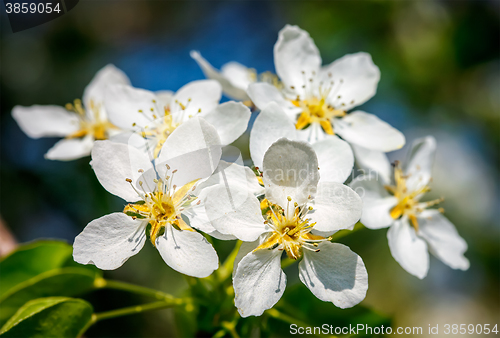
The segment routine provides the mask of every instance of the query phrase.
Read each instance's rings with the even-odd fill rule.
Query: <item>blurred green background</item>
[[[498,178],[500,159],[500,2],[486,1],[183,1],[82,1],[69,13],[53,21],[13,35],[3,10],[1,17],[1,188],[0,193],[1,217],[20,243],[42,238],[62,238],[70,243],[89,221],[111,212],[122,210],[124,202],[108,193],[100,186],[86,158],[70,162],[52,162],[42,157],[57,139],[30,140],[19,128],[10,115],[13,105],[52,104],[62,105],[81,97],[84,88],[96,71],[110,62],[126,72],[135,86],[152,90],[176,90],[189,81],[204,77],[188,52],[195,48],[217,68],[229,61],[236,61],[260,71],[274,71],[272,49],[280,29],[286,24],[296,24],[308,31],[316,43],[326,64],[348,53],[363,51],[370,53],[382,73],[377,95],[360,108],[380,117],[405,133],[408,144],[415,138],[431,134],[437,138],[438,144],[432,195],[445,197],[446,215],[470,245],[466,254],[472,266],[467,272],[453,270],[432,257],[428,278],[421,281],[405,272],[390,255],[385,230],[373,231],[364,229],[341,240],[364,259],[369,272],[370,288],[363,304],[393,319],[393,326],[420,326],[427,328],[429,324],[496,324],[500,313],[500,223]],[[187,285],[183,277],[166,266],[154,248],[147,243],[143,250],[116,271],[106,272],[105,276],[179,294]],[[175,327],[172,309],[101,322],[86,333],[86,337],[113,337],[136,336],[167,337],[181,334]],[[98,312],[138,302],[118,292],[101,291],[88,296]],[[230,252],[234,243],[215,241],[221,260]],[[291,286],[300,282],[292,266],[285,295],[295,292]],[[244,135],[235,143],[248,158],[248,135]],[[338,313],[332,306],[312,307],[309,313],[313,319],[316,311]],[[404,158],[406,148],[388,155],[392,160]]]

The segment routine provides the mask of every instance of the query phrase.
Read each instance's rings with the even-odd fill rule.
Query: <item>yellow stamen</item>
[[[154,155],[156,159],[163,145],[167,139],[172,133],[179,125],[173,122],[173,119],[170,111],[166,110],[166,114],[163,118],[163,123],[153,132],[150,133],[155,135],[157,139],[157,143],[154,151]],[[148,136],[150,135],[145,135]]]
[[[322,97],[319,99],[315,97],[301,101],[298,96],[295,100],[291,100],[292,105],[303,109],[297,120],[296,125],[296,129],[303,129],[313,123],[319,123],[324,131],[330,135],[335,135],[332,125],[333,119],[339,117],[345,116],[345,111],[336,109],[326,103],[326,98]]]
[[[268,208],[269,206],[269,202],[268,200],[264,198],[260,203],[260,206],[261,210],[264,210]]]
[[[330,121],[323,120],[319,122],[322,128],[325,132],[326,133],[330,135],[334,135],[334,133],[332,125]]]
[[[440,203],[443,199],[439,199],[420,204],[419,200],[425,192],[430,191],[430,188],[426,185],[414,191],[408,191],[406,181],[408,177],[403,175],[403,172],[399,165],[399,162],[396,162],[394,172],[395,182],[395,186],[385,186],[385,189],[397,198],[397,204],[390,211],[390,216],[394,219],[398,219],[403,216],[407,216],[414,229],[418,232],[419,226],[417,216],[426,208]]]
[[[70,111],[77,113],[80,119],[80,129],[77,131],[65,137],[68,139],[81,138],[87,135],[93,135],[94,139],[99,140],[104,140],[108,138],[108,130],[113,129],[117,129],[117,127],[112,124],[108,121],[100,117],[100,113],[101,105],[95,104],[93,100],[90,100],[90,110],[93,115],[93,119],[89,119],[83,106],[81,100],[75,99],[73,104],[70,103],[66,104],[65,108]]]
[[[261,209],[269,208],[267,214],[269,225],[273,230],[272,234],[259,246],[254,250],[269,249],[274,249],[285,250],[288,256],[292,259],[297,259],[301,257],[303,248],[314,251],[317,246],[317,242],[328,240],[320,236],[311,234],[310,232],[315,224],[315,223],[310,224],[308,219],[304,217],[311,209],[304,206],[300,208],[297,203],[293,203],[294,212],[292,217],[282,208],[274,204],[270,204],[268,200],[264,199],[261,203]],[[291,198],[288,198],[287,212],[291,204]]]
[[[123,212],[135,219],[143,219],[151,225],[150,234],[149,232],[151,242],[155,246],[156,239],[164,228],[169,224],[183,231],[195,231],[181,218],[181,213],[185,207],[189,207],[196,198],[189,193],[194,189],[197,179],[183,186],[177,190],[175,185],[171,188],[169,184],[170,176],[167,176],[166,181],[160,180],[154,180],[157,186],[154,192],[150,193],[145,193],[143,201],[129,204],[124,208]],[[126,181],[132,184],[132,180],[128,179]],[[142,186],[142,181],[138,184]],[[175,169],[172,173],[174,175]]]
[[[297,121],[296,125],[296,129],[303,129],[308,125],[311,123],[311,117],[308,113],[304,112],[302,112]]]

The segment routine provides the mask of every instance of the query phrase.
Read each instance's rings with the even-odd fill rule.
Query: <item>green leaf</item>
[[[24,282],[40,274],[51,270],[69,266],[80,267],[98,273],[99,270],[93,266],[84,266],[74,262],[72,255],[72,246],[63,241],[47,240],[42,240],[22,245],[8,256],[0,260],[0,269],[1,273],[0,278],[1,285],[0,294],[0,299],[11,289]]]
[[[85,300],[62,297],[52,297],[50,298],[41,298],[33,300],[27,303],[17,311],[13,317],[3,326],[0,332],[0,337],[79,337],[92,322],[93,307]]]
[[[9,255],[5,257],[0,261],[1,280],[0,298],[13,287],[41,273],[57,268],[62,267],[64,263],[71,255],[72,251],[72,247],[65,242],[53,241],[38,241],[21,246]]]
[[[21,307],[30,300],[43,297],[58,296],[72,296],[81,294],[92,289],[97,275],[91,270],[81,267],[67,267],[47,271],[25,281],[12,288],[0,297],[0,325],[2,325]]]

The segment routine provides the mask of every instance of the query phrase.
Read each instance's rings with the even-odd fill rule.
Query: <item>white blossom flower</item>
[[[119,132],[118,128],[108,121],[106,112],[103,103],[105,88],[111,84],[121,84],[128,85],[130,82],[127,76],[113,65],[107,65],[99,71],[85,89],[83,95],[83,102],[77,98],[73,104],[69,103],[64,107],[52,105],[34,105],[30,107],[15,106],[11,114],[22,130],[31,138],[50,137],[64,137],[48,151],[45,157],[52,160],[73,160],[90,155],[94,140],[104,140]]]
[[[105,106],[111,122],[129,132],[118,136],[117,140],[125,137],[127,141],[139,148],[152,151],[156,158],[162,146],[176,128],[194,116],[202,117],[216,128],[221,140],[222,145],[230,144],[245,132],[251,114],[249,109],[241,103],[233,102],[227,102],[219,105],[222,90],[220,84],[213,80],[201,80],[188,83],[175,93],[164,91],[155,93],[125,85],[109,86],[105,96]]]
[[[387,236],[391,253],[395,259],[405,270],[421,279],[426,276],[429,268],[429,261],[428,250],[435,256],[446,264],[455,269],[468,270],[470,261],[463,255],[467,249],[467,243],[459,235],[453,224],[442,215],[443,209],[427,209],[443,201],[439,199],[425,202],[420,201],[426,192],[430,191],[431,171],[436,149],[436,142],[433,137],[429,136],[415,140],[408,153],[407,162],[401,167],[397,162],[394,169],[394,180],[388,184],[374,173],[357,177],[351,184],[352,188],[363,197],[363,213],[360,221],[368,228],[375,229],[390,227]],[[386,156],[378,167],[386,168],[389,164]]]
[[[215,128],[201,118],[192,118],[175,130],[165,143],[159,157],[152,163],[145,153],[129,145],[110,141],[98,141],[92,151],[92,166],[99,181],[106,190],[128,202],[123,211],[107,215],[93,221],[75,238],[73,254],[75,261],[84,264],[94,264],[101,269],[117,269],[130,257],[138,253],[146,241],[146,227],[150,225],[149,238],[167,264],[176,271],[195,277],[206,277],[218,268],[218,256],[210,243],[199,233],[193,229],[196,218],[195,208],[204,209],[196,195],[199,183],[212,174],[217,166],[221,155],[220,140]]]
[[[318,50],[308,33],[296,26],[286,25],[279,33],[278,39],[274,47],[274,60],[276,71],[283,85],[281,90],[266,83],[255,83],[250,85],[247,92],[254,104],[262,110],[269,102],[276,102],[283,108],[285,113],[280,119],[290,120],[303,139],[312,144],[323,139],[329,135],[338,135],[351,144],[361,147],[386,152],[401,148],[405,142],[404,135],[374,115],[362,111],[346,112],[374,97],[380,77],[380,72],[368,53],[359,53],[347,55],[325,66],[321,66],[322,61]],[[261,125],[267,124],[270,118],[261,117]]]
[[[301,131],[296,129],[294,124],[286,115],[282,108],[276,102],[271,102],[264,107],[257,117],[253,125],[250,135],[250,154],[254,164],[257,168],[262,168],[264,155],[269,147],[277,140],[284,137],[293,140],[303,140]],[[347,179],[352,170],[354,162],[354,157],[351,148],[348,143],[335,136],[328,135],[319,141],[314,141],[310,144],[316,153],[319,165],[320,176],[321,181],[330,181],[342,183]]]
[[[225,95],[236,100],[243,101],[248,104],[250,99],[247,94],[247,90],[249,85],[256,82],[266,82],[280,88],[281,84],[276,75],[269,72],[258,74],[255,69],[247,67],[237,62],[232,61],[227,63],[222,66],[220,71],[216,70],[198,51],[191,51],[190,55],[198,64],[207,78],[215,80],[219,82]]]
[[[226,189],[222,187],[215,188],[209,192],[205,202],[205,207],[214,227],[222,233],[232,234],[241,240],[252,243],[243,243],[235,263],[235,270],[233,274],[233,284],[235,292],[235,304],[239,312],[243,317],[260,315],[267,309],[271,308],[282,296],[286,283],[286,277],[281,268],[280,260],[284,250],[291,259],[303,258],[299,264],[299,279],[321,300],[331,302],[341,308],[352,307],[364,299],[368,285],[366,269],[361,258],[344,245],[330,242],[329,236],[341,229],[351,229],[361,216],[362,204],[358,195],[348,187],[338,182],[319,182],[318,162],[313,149],[306,142],[291,141],[283,138],[274,143],[265,154],[263,165],[263,180],[265,188],[265,199],[259,202],[252,192],[242,189]],[[261,212],[261,204],[267,205],[265,216]]]

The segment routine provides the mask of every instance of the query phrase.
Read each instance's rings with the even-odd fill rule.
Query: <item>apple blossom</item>
[[[352,307],[364,299],[368,285],[366,269],[361,258],[344,245],[330,242],[330,236],[340,229],[351,229],[361,216],[362,203],[358,195],[348,187],[338,182],[319,182],[318,162],[314,150],[305,142],[291,141],[284,138],[274,143],[265,154],[263,164],[263,179],[265,190],[264,200],[259,201],[251,191],[220,186],[208,192],[205,207],[214,227],[222,233],[231,234],[248,243],[243,243],[235,263],[236,267],[233,276],[233,284],[235,291],[235,303],[241,316],[258,316],[271,307],[282,297],[286,283],[286,276],[282,270],[280,262],[283,250],[291,258],[296,260],[302,257],[299,267],[300,280],[321,300],[331,302],[341,308]],[[264,202],[269,208],[263,218],[261,206]]]
[[[457,231],[452,223],[442,215],[443,209],[427,209],[443,201],[439,199],[425,202],[420,201],[426,192],[430,190],[431,173],[436,147],[436,141],[431,135],[414,141],[408,153],[407,161],[402,167],[398,162],[395,166],[393,183],[387,183],[384,179],[380,179],[374,174],[359,176],[351,183],[351,187],[363,197],[363,213],[360,219],[365,226],[372,229],[389,228],[387,235],[391,253],[395,259],[405,270],[421,279],[426,276],[429,268],[429,261],[428,250],[439,259],[454,269],[468,270],[469,262],[463,255],[467,248],[467,244]],[[389,165],[386,157],[379,157],[380,161],[386,161],[373,167],[385,168]]]
[[[73,160],[89,155],[95,140],[102,140],[107,139],[111,136],[120,132],[116,126],[109,122],[103,103],[105,89],[108,85],[115,84],[129,85],[130,81],[127,76],[113,65],[108,65],[98,71],[83,93],[83,101],[76,99],[73,104],[69,103],[64,107],[52,105],[34,105],[30,107],[16,106],[11,113],[13,117],[24,132],[31,138],[50,137],[64,137],[48,151],[45,157],[52,160]]]

